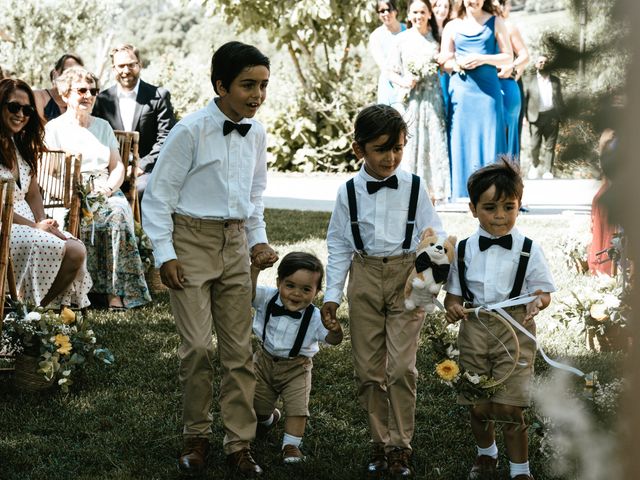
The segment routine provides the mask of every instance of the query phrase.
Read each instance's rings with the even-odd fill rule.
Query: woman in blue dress
[[[498,74],[502,88],[503,98],[504,117],[506,130],[507,152],[514,160],[519,162],[520,154],[520,128],[522,100],[521,88],[518,82],[530,59],[527,47],[517,26],[508,20],[511,7],[511,0],[499,0],[501,14],[506,26],[510,42],[514,55],[514,62],[499,69]]]
[[[464,0],[457,11],[457,18],[449,22],[444,29],[441,50],[445,68],[452,70],[449,88],[451,106],[450,139],[452,185],[452,199],[468,198],[466,183],[468,178],[475,170],[495,161],[498,154],[506,153],[506,144],[501,87],[497,73],[497,67],[512,63],[512,51],[506,28],[491,0]]]
[[[397,102],[398,95],[394,86],[389,79],[388,72],[388,60],[390,52],[394,44],[394,36],[397,34],[406,30],[406,25],[397,20],[398,11],[394,0],[380,1],[376,3],[377,12],[382,24],[370,34],[368,48],[380,70],[378,81],[377,98],[377,103],[381,104],[392,105]]]
[[[451,19],[452,8],[452,0],[431,0],[431,4],[434,16],[438,27],[438,31],[442,33],[445,26]],[[450,110],[449,87],[450,74],[442,69],[440,70],[439,75],[444,104],[445,117],[448,133],[449,125]]]

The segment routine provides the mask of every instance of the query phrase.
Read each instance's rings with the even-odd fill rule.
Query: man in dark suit
[[[139,197],[141,198],[162,146],[170,130],[176,122],[170,99],[170,94],[166,89],[149,84],[140,79],[141,63],[138,50],[130,44],[124,44],[112,49],[110,54],[117,84],[99,94],[92,115],[106,119],[114,130],[138,131],[140,133],[139,148],[140,162],[136,184]]]
[[[540,55],[535,64],[537,74],[527,76],[524,83],[524,109],[526,118],[529,124],[531,139],[531,149],[532,165],[527,177],[533,179],[538,178],[549,179],[553,178],[552,170],[560,121],[564,106],[559,78],[549,73],[547,66],[548,59],[546,55]]]

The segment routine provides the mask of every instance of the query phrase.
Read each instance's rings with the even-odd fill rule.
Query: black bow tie
[[[445,264],[439,265],[432,262],[429,256],[425,251],[416,257],[415,263],[416,271],[419,273],[428,269],[431,268],[433,272],[434,279],[436,283],[440,283],[444,282],[447,278],[449,273],[450,268],[450,264]]]
[[[480,251],[485,251],[493,245],[498,245],[506,249],[511,250],[513,241],[511,233],[498,238],[493,239],[483,236],[479,236],[479,245]]]
[[[375,193],[382,188],[385,187],[396,189],[398,188],[398,180],[396,175],[394,175],[382,181],[367,181],[367,193],[371,194]]]
[[[251,127],[251,124],[240,124],[225,120],[223,126],[223,135],[225,136],[229,134],[233,129],[237,130],[240,135],[244,137],[247,134]]]
[[[295,319],[299,319],[302,317],[302,313],[298,311],[291,311],[287,309],[282,305],[274,304],[271,310],[271,316],[281,316],[285,315]]]

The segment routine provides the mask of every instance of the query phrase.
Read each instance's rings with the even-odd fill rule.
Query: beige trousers
[[[424,316],[415,317],[415,312],[406,312],[404,305],[404,286],[415,259],[415,254],[390,257],[354,257],[350,270],[347,294],[348,298],[352,347],[355,371],[357,379],[359,401],[368,414],[372,442],[383,445],[387,451],[397,447],[410,449],[415,427],[416,383],[417,378],[416,355],[420,331],[424,321]]]
[[[256,419],[253,404],[255,385],[250,338],[251,332],[251,284],[249,270],[249,255],[244,228],[244,222],[236,220],[203,220],[175,214],[173,240],[177,256],[184,270],[184,290],[170,290],[171,305],[181,343],[178,352],[180,363],[179,377],[183,390],[183,435],[188,436],[206,436],[211,433],[212,414],[214,345],[211,331],[215,329],[221,372],[219,403],[225,435],[223,443],[226,455],[249,446],[255,435]]]

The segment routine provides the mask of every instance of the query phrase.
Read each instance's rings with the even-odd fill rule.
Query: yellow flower
[[[445,360],[436,365],[436,372],[443,380],[448,381],[453,381],[460,372],[459,367],[455,361],[451,360]]]
[[[60,314],[61,315],[59,315],[64,324],[68,325],[74,323],[76,316],[74,311],[64,306]]]
[[[93,219],[93,212],[90,210],[86,208],[84,208],[82,209],[83,217],[88,219],[89,220]]]
[[[69,354],[72,348],[69,336],[61,334],[56,334],[54,342],[58,347],[57,352],[63,355]]]

